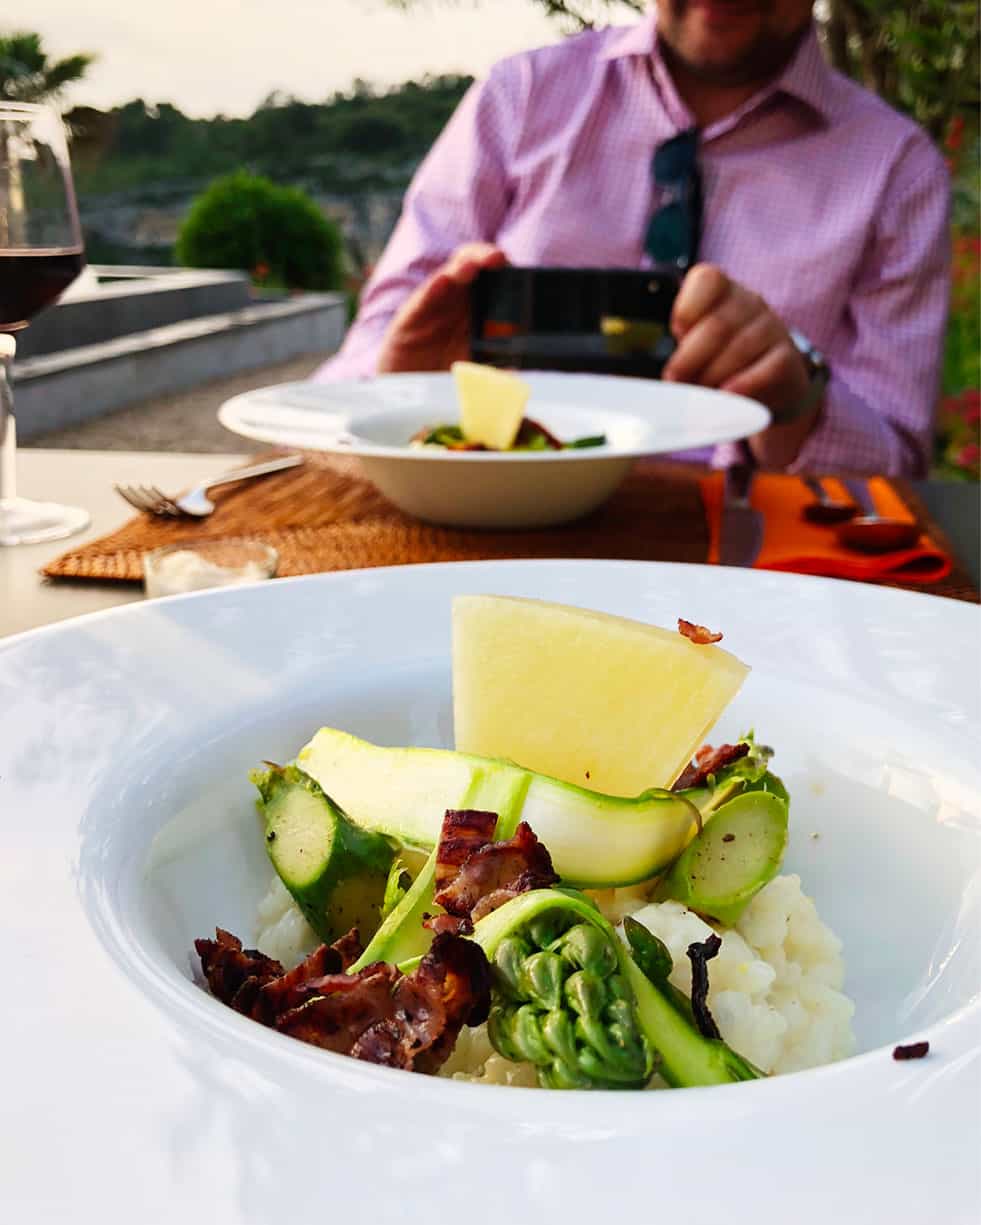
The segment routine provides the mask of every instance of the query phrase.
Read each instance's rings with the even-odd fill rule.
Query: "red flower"
[[[963,116],[958,114],[953,117],[949,124],[944,145],[947,150],[952,153],[956,153],[962,148],[965,122]]]
[[[962,447],[955,457],[955,462],[960,466],[964,468],[971,468],[979,464],[981,460],[981,446],[973,442]]]

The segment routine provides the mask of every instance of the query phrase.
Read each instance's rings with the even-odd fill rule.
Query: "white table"
[[[91,526],[83,533],[52,543],[0,548],[0,636],[142,599],[142,589],[129,583],[73,583],[48,581],[39,574],[40,568],[70,548],[113,531],[135,513],[113,490],[113,483],[153,484],[170,494],[245,462],[248,456],[233,454],[209,454],[23,449],[18,454],[18,493],[25,497],[82,506],[92,515]]]
[[[24,449],[18,454],[18,490],[26,497],[84,506],[93,517],[88,531],[64,540],[42,545],[0,548],[0,637],[65,619],[142,599],[142,589],[129,583],[51,582],[40,577],[39,568],[71,547],[103,535],[119,527],[134,513],[113,490],[113,483],[152,484],[171,494],[248,461],[248,456],[240,454],[216,454]],[[928,506],[930,513],[950,537],[976,583],[979,575],[978,540],[979,486],[930,481],[914,486]]]

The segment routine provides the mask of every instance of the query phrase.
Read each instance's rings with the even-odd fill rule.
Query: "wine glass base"
[[[0,499],[0,547],[41,543],[65,538],[84,530],[91,522],[91,516],[83,509],[19,498]]]

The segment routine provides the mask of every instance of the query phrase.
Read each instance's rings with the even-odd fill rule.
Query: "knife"
[[[739,464],[726,469],[719,547],[719,560],[721,565],[749,567],[753,565],[761,549],[763,538],[763,515],[750,505],[749,497],[755,470],[750,464]]]

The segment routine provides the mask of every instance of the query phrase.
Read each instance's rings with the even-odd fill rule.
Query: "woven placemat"
[[[538,530],[476,531],[433,526],[406,517],[357,473],[356,461],[311,454],[303,466],[215,492],[216,511],[203,521],[171,520],[139,515],[111,534],[66,552],[42,569],[47,578],[142,582],[142,554],[151,549],[180,542],[235,537],[263,540],[280,552],[279,576],[412,563],[509,558],[563,557],[690,561],[705,559],[708,540],[695,471],[667,464],[638,467],[604,506],[587,518],[561,527]]]
[[[405,517],[360,475],[356,461],[310,453],[304,466],[215,491],[216,511],[206,519],[194,521],[137,516],[113,533],[66,552],[42,569],[47,578],[142,582],[142,553],[166,544],[232,537],[258,539],[274,546],[280,554],[279,576],[415,563],[516,558],[588,558],[705,562],[708,550],[708,534],[698,482],[702,468],[666,461],[640,462],[608,502],[590,516],[575,523],[543,530],[478,531],[436,527]],[[933,593],[976,602],[979,594],[966,571],[956,563],[952,575],[927,589]],[[923,526],[944,549],[950,545],[907,486],[895,486]]]

